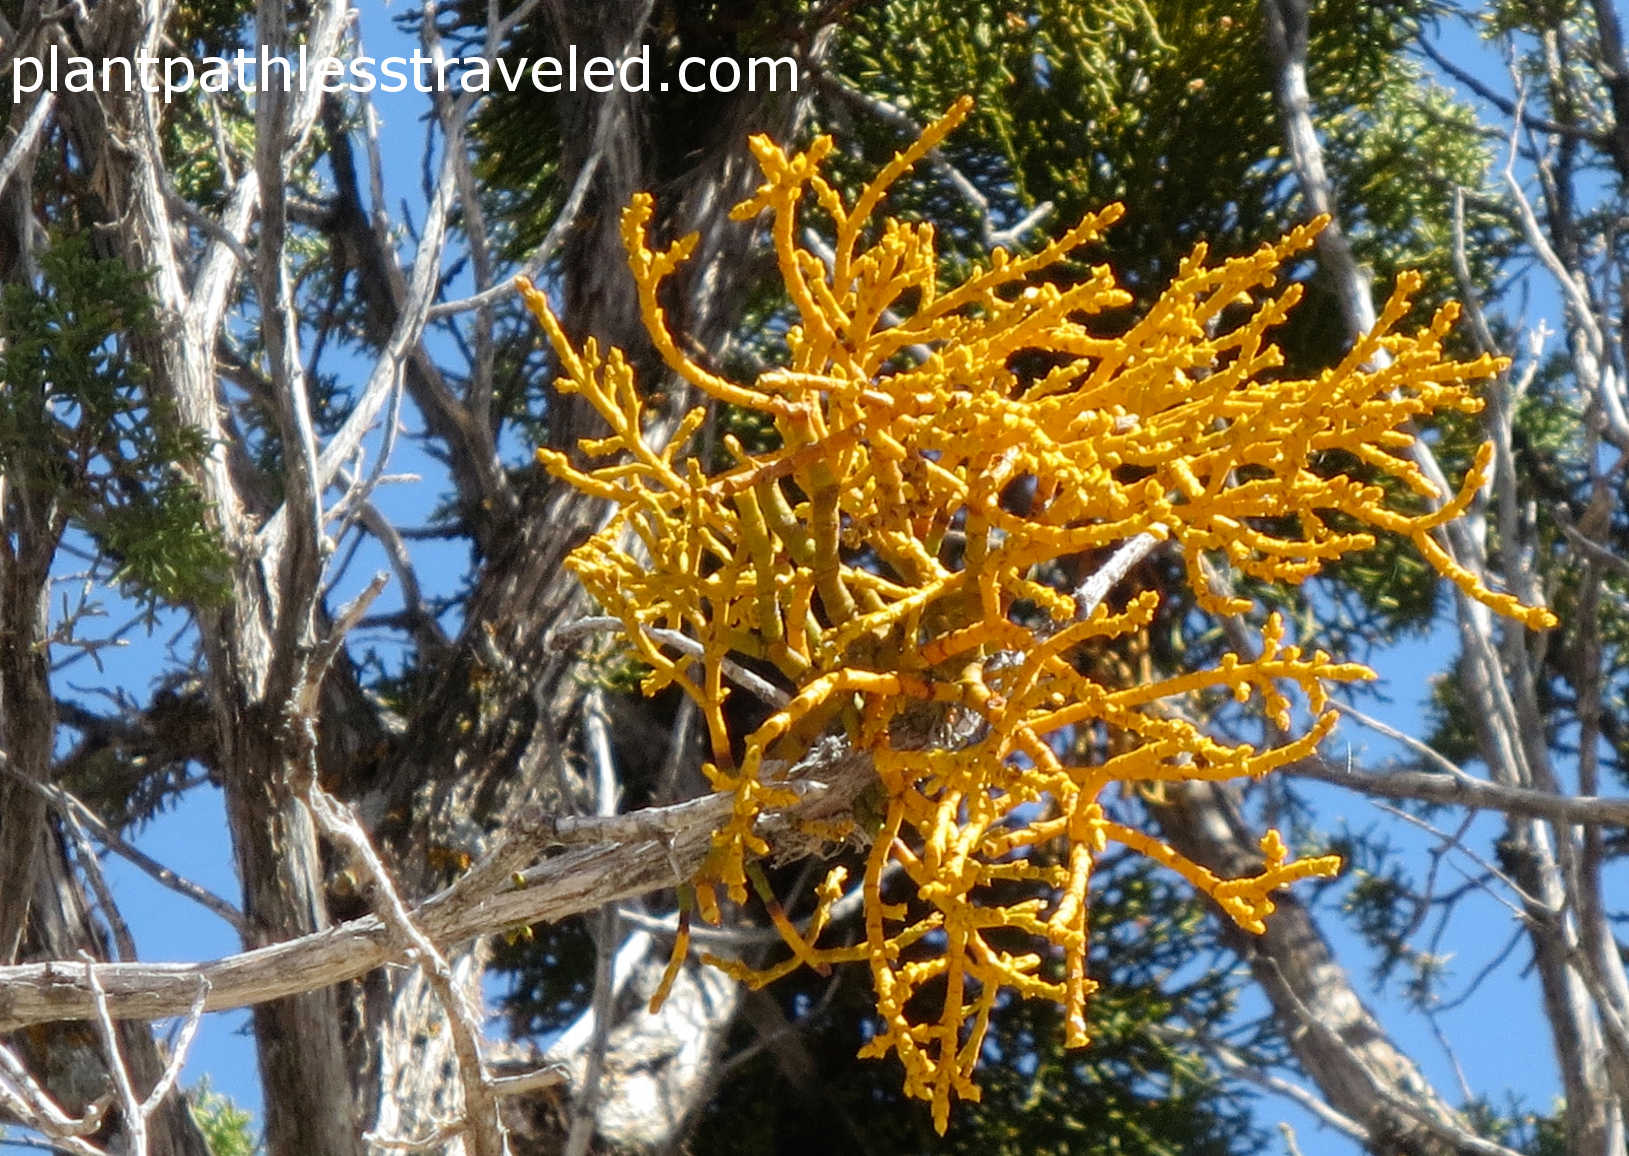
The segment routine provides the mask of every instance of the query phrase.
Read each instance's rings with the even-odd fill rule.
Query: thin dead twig
[[[749,669],[726,657],[720,664],[725,676],[766,703],[778,709],[784,708],[792,697]],[[620,619],[609,616],[589,616],[560,627],[550,635],[548,644],[551,649],[563,649],[577,639],[592,633],[611,633],[623,631],[625,626]],[[699,659],[704,657],[705,651],[701,644],[677,631],[643,625],[643,632],[654,641],[672,647],[687,656]]]
[[[105,1156],[104,1151],[82,1137],[99,1129],[107,1110],[113,1104],[113,1095],[109,1093],[90,1105],[82,1116],[75,1118],[66,1114],[32,1077],[14,1053],[5,1044],[0,1044],[0,1104],[27,1126],[41,1133],[66,1150],[80,1156]]]
[[[482,1054],[480,1021],[465,989],[456,978],[444,955],[415,921],[364,830],[352,814],[317,785],[313,769],[305,800],[324,833],[346,849],[372,886],[376,908],[385,923],[395,950],[421,966],[444,1008],[458,1068],[458,1077],[463,1096],[463,1119],[454,1129],[463,1134],[473,1156],[508,1156],[507,1131],[498,1112],[497,1101]]]
[[[607,904],[598,912],[594,982],[591,1004],[594,1027],[589,1041],[582,1083],[574,1099],[564,1156],[585,1156],[593,1139],[612,1021],[614,944],[619,922],[615,905]],[[583,715],[585,746],[596,773],[596,811],[600,818],[611,818],[616,812],[618,778],[610,741],[603,694],[596,688],[585,699]]]
[[[247,925],[241,912],[231,903],[166,867],[123,839],[118,833],[106,824],[84,803],[65,789],[55,785],[35,782],[12,768],[4,753],[0,751],[0,771],[25,784],[65,815],[70,814],[91,831],[102,844],[134,865],[164,886],[205,907],[224,920],[243,936],[247,934]]]

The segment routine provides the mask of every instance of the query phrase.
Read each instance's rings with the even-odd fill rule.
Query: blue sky
[[[1529,954],[1523,945],[1489,979],[1480,998],[1441,1019],[1471,1087],[1481,1090],[1508,1088],[1542,1110],[1558,1089],[1535,983],[1521,972]],[[106,867],[144,959],[185,961],[215,958],[239,950],[231,927],[111,856]],[[141,829],[141,847],[182,874],[235,901],[239,891],[231,860],[219,792],[203,787]],[[1404,731],[1418,732],[1431,677],[1458,648],[1451,631],[1440,629],[1429,636],[1401,644],[1377,658],[1390,702],[1367,704],[1365,709]],[[208,1016],[188,1061],[187,1082],[207,1075],[214,1087],[258,1114],[261,1102],[252,1041],[243,1031],[250,1013],[242,1010]],[[419,188],[422,99],[412,93],[379,99],[387,145],[387,186],[399,191]],[[1426,1021],[1383,992],[1371,999],[1386,1028],[1450,1100],[1458,1100],[1456,1072]],[[1343,819],[1355,828],[1384,824],[1397,844],[1421,860],[1435,840],[1392,819],[1366,800],[1331,787],[1309,784],[1304,788],[1331,830]],[[1461,948],[1452,968],[1462,983],[1499,949],[1511,928],[1509,913],[1490,900],[1472,896],[1453,941]],[[391,471],[419,471],[423,481],[389,487],[378,496],[386,512],[412,523],[423,522],[441,494],[437,467],[403,443]],[[1356,1153],[1358,1149],[1278,1098],[1263,1099],[1259,1116],[1267,1125],[1280,1118],[1291,1121],[1306,1155]],[[161,630],[108,657],[110,679],[143,695],[169,635]],[[403,7],[363,0],[362,25],[372,53],[411,52],[412,44],[388,23]],[[1446,27],[1440,45],[1448,53],[1501,87],[1502,65],[1465,33]],[[1330,750],[1349,742],[1359,761],[1391,753],[1385,741],[1344,722]],[[1343,960],[1358,961],[1368,953],[1335,919],[1324,920]],[[385,563],[376,550],[364,550],[345,583],[352,592]],[[447,549],[444,573],[420,578],[451,585],[465,564],[461,547]],[[1560,311],[1552,296],[1535,293],[1528,312],[1547,313],[1556,329]],[[1472,829],[1471,846],[1489,847],[1495,821],[1485,817]],[[69,682],[93,682],[88,671],[69,676]],[[1362,985],[1367,968],[1354,964],[1351,971]],[[395,591],[388,588],[380,608],[394,605]],[[0,1142],[0,1151],[22,1151]]]

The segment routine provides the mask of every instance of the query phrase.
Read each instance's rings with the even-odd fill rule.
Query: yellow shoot
[[[685,450],[705,420],[697,407],[664,445],[646,442],[644,404],[620,351],[573,347],[538,289],[520,286],[560,360],[560,390],[582,394],[607,421],[611,436],[581,443],[591,469],[547,449],[536,456],[551,473],[615,505],[610,523],[568,562],[650,668],[648,694],[676,682],[702,709],[712,742],[707,776],[734,804],[695,883],[699,915],[717,921],[719,889],[745,903],[752,861],[768,850],[756,820],[796,798],[778,777],[823,734],[838,732],[873,758],[883,801],[864,876],[864,942],[845,948],[818,943],[843,881],[841,867],[818,889],[818,910],[804,932],[771,907],[793,956],[767,974],[721,963],[754,983],[802,965],[868,961],[881,1025],[862,1054],[899,1056],[908,1093],[929,1101],[941,1132],[953,1097],[978,1098],[973,1076],[989,1017],[1004,991],[1061,1002],[1070,1046],[1086,1043],[1088,889],[1094,860],[1115,841],[1180,873],[1244,929],[1260,933],[1278,887],[1338,870],[1334,855],[1291,861],[1276,831],[1262,838],[1263,868],[1255,877],[1223,881],[1152,836],[1110,820],[1102,799],[1112,785],[1255,777],[1310,753],[1333,725],[1325,683],[1374,677],[1369,669],[1291,644],[1277,615],[1264,623],[1260,653],[1142,686],[1106,686],[1082,671],[1083,649],[1148,627],[1159,597],[1145,591],[1114,609],[1103,589],[1064,587],[1058,559],[1174,540],[1198,605],[1215,614],[1242,614],[1251,603],[1213,593],[1200,568],[1207,554],[1258,580],[1298,583],[1383,533],[1403,536],[1471,596],[1538,629],[1554,619],[1486,588],[1450,560],[1430,535],[1465,509],[1489,467],[1485,446],[1457,494],[1444,501],[1407,456],[1406,423],[1434,413],[1480,409],[1469,385],[1498,371],[1496,361],[1445,359],[1452,306],[1414,335],[1391,334],[1419,280],[1402,277],[1376,326],[1337,367],[1308,380],[1272,376],[1283,359],[1268,335],[1300,297],[1297,285],[1270,295],[1284,261],[1308,247],[1320,223],[1212,267],[1199,245],[1146,316],[1111,336],[1102,315],[1132,303],[1105,266],[1066,286],[1041,275],[1095,240],[1122,212],[1110,205],[1026,257],[999,250],[957,285],[940,285],[933,226],[872,218],[891,184],[941,141],[969,111],[962,100],[849,203],[820,175],[829,137],[792,156],[762,136],[750,141],[765,182],[732,216],[768,215],[778,267],[796,315],[785,363],[741,384],[696,364],[668,332],[657,290],[695,244],[650,247],[651,197],[638,195],[622,216],[624,237],[650,337],[672,371],[708,398],[772,418],[780,447],[755,453],[726,438],[733,464],[711,472]],[[1287,732],[1293,721],[1283,684],[1298,686],[1315,720],[1303,735],[1263,749],[1215,741],[1175,708],[1176,700],[1218,690],[1260,705]],[[732,736],[725,715],[729,664],[745,659],[779,670],[789,701],[749,736]],[[1353,460],[1442,505],[1420,516],[1389,508],[1383,487],[1329,469],[1331,460]],[[800,211],[811,199],[832,226],[829,254],[805,249]],[[1109,756],[1082,766],[1069,754],[1093,728],[1118,736]],[[1055,897],[999,905],[992,885],[1024,881]],[[1016,956],[991,945],[1002,927],[1030,933],[1036,950]],[[915,889],[910,904],[885,902],[882,878],[894,866]],[[647,627],[681,632],[700,647],[700,659],[659,643]],[[1002,496],[1021,483],[1029,496],[1022,514]]]

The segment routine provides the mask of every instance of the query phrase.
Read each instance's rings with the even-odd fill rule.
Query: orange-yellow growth
[[[717,887],[744,903],[752,859],[768,851],[754,824],[765,810],[794,801],[777,779],[820,735],[838,729],[873,757],[883,802],[864,877],[864,942],[847,948],[817,942],[844,881],[841,867],[818,890],[818,910],[804,932],[771,907],[793,956],[768,974],[731,968],[756,983],[800,965],[867,960],[882,1024],[863,1054],[900,1056],[909,1093],[929,1101],[942,1131],[954,1096],[978,1098],[973,1075],[990,1014],[1004,990],[1062,1002],[1070,1045],[1086,1043],[1088,885],[1095,858],[1117,841],[1179,872],[1243,928],[1260,933],[1278,887],[1339,868],[1334,855],[1291,861],[1276,830],[1262,838],[1264,869],[1251,879],[1221,880],[1153,836],[1111,820],[1101,801],[1111,783],[1255,777],[1311,752],[1333,724],[1324,684],[1373,677],[1369,669],[1291,644],[1276,615],[1264,623],[1260,653],[1142,686],[1106,686],[1081,669],[1083,647],[1147,628],[1159,599],[1146,591],[1115,608],[1100,590],[1060,583],[1060,558],[1174,539],[1199,606],[1218,615],[1245,613],[1252,604],[1213,593],[1200,568],[1207,554],[1256,579],[1297,583],[1384,533],[1405,536],[1468,594],[1537,628],[1553,619],[1485,588],[1431,540],[1482,486],[1490,456],[1484,447],[1459,492],[1422,516],[1388,507],[1383,488],[1324,467],[1334,450],[1434,501],[1443,499],[1408,457],[1408,422],[1436,412],[1479,410],[1468,384],[1496,372],[1495,361],[1444,358],[1452,306],[1414,335],[1391,334],[1419,280],[1402,277],[1376,327],[1336,367],[1307,380],[1271,376],[1283,359],[1268,335],[1300,297],[1298,285],[1269,296],[1285,259],[1308,247],[1320,223],[1211,267],[1200,244],[1147,315],[1111,337],[1097,317],[1132,303],[1105,266],[1066,286],[1039,276],[1098,237],[1122,212],[1110,205],[1026,257],[999,250],[958,284],[940,285],[933,226],[872,219],[890,184],[941,141],[969,110],[964,99],[848,202],[820,174],[830,137],[793,156],[762,136],[750,141],[765,182],[732,216],[770,215],[775,256],[799,322],[786,333],[787,361],[745,384],[716,375],[687,356],[668,331],[657,289],[692,250],[694,237],[656,251],[647,236],[653,200],[640,194],[623,214],[623,234],[651,338],[672,371],[707,397],[772,418],[780,447],[755,453],[726,438],[733,464],[710,472],[688,449],[706,414],[693,409],[665,445],[647,443],[645,406],[622,353],[572,345],[538,289],[520,286],[560,359],[560,390],[584,395],[612,430],[580,447],[601,465],[580,470],[561,452],[537,451],[547,470],[616,507],[607,526],[568,561],[650,667],[647,693],[677,682],[701,708],[711,735],[710,782],[735,801],[696,883],[701,915],[718,919]],[[1215,741],[1172,707],[1180,697],[1223,690],[1291,727],[1283,683],[1298,686],[1316,720],[1303,735],[1263,749]],[[745,657],[774,665],[790,700],[733,751],[725,713],[728,663]],[[800,211],[812,201],[834,230],[824,258],[803,247]],[[1119,735],[1111,756],[1082,766],[1074,739],[1095,727]],[[1053,898],[996,905],[988,885],[1015,880],[1039,883]],[[915,885],[917,903],[885,903],[882,876],[892,863]],[[989,942],[999,927],[1030,932],[1037,950],[1013,956]],[[644,627],[681,631],[702,648],[700,660],[663,646]],[[1029,489],[1023,514],[1002,497],[1017,482]],[[942,990],[937,1015],[921,1016],[923,989]],[[1014,366],[1017,353],[1047,368],[1027,376]]]

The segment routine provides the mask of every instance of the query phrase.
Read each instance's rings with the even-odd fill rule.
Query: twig
[[[1455,1050],[1441,1026],[1437,1008],[1426,1012],[1426,1018],[1438,1043],[1453,1071],[1463,1102],[1468,1103],[1473,1102],[1476,1098]]]
[[[58,808],[74,844],[76,858],[112,934],[114,944],[119,959],[132,960],[138,957],[134,939],[114,899],[98,858],[85,830],[71,808]]]
[[[627,845],[644,842],[669,840],[698,821],[711,822],[730,811],[732,804],[728,795],[710,795],[665,807],[611,816],[561,816],[548,819],[539,831],[545,843],[555,845],[590,843],[616,843]],[[816,782],[795,782],[776,786],[793,791],[805,800],[817,797],[826,789],[824,784]]]
[[[396,947],[421,966],[445,1009],[463,1096],[462,1130],[473,1156],[508,1156],[507,1130],[503,1124],[482,1056],[479,1018],[444,957],[407,908],[368,837],[353,815],[317,785],[314,770],[308,781],[306,802],[324,832],[347,850],[373,887],[377,907]]]
[[[147,1156],[147,1118],[134,1090],[118,1039],[118,1032],[108,1005],[107,996],[96,974],[94,958],[85,952],[81,952],[87,983],[93,995],[96,1011],[95,1021],[102,1041],[107,1065],[121,1111],[123,1129],[127,1133],[130,1156]]]
[[[91,830],[106,847],[146,873],[162,885],[209,909],[242,935],[247,936],[247,924],[242,914],[235,906],[196,883],[174,872],[126,841],[103,821],[85,804],[63,788],[51,784],[37,783],[23,775],[10,765],[4,753],[0,751],[0,770],[38,793],[65,815],[71,814]]]
[[[551,1066],[569,1071],[574,1064],[575,1059],[588,1046],[596,1033],[599,1019],[592,1004],[555,1038],[546,1051],[545,1058]],[[610,988],[613,1006],[650,952],[651,936],[643,930],[632,933],[617,949],[612,959]]]
[[[1453,837],[1429,822],[1400,809],[1376,800],[1370,800],[1374,807],[1421,829],[1441,840],[1444,846],[1452,846],[1474,862],[1477,866],[1502,882],[1533,910],[1525,912],[1484,885],[1479,885],[1488,895],[1507,909],[1522,923],[1531,924],[1538,914],[1554,915],[1559,914],[1525,890],[1505,873],[1492,865]],[[1461,869],[1461,874],[1475,886],[1479,883]]]
[[[1215,1058],[1228,1071],[1255,1085],[1292,1101],[1330,1127],[1364,1144],[1370,1143],[1372,1137],[1369,1131],[1359,1123],[1335,1109],[1314,1092],[1300,1085],[1264,1070],[1240,1057],[1234,1049],[1218,1041],[1210,1040],[1198,1040],[1200,1047]]]
[[[1337,711],[1353,719],[1365,727],[1408,748],[1427,762],[1459,780],[1471,782],[1480,781],[1426,743],[1377,719],[1354,707],[1339,701],[1331,703]]]
[[[368,585],[357,597],[343,607],[329,630],[313,649],[303,673],[304,682],[303,691],[310,693],[318,686],[343,644],[345,637],[361,619],[388,582],[388,576],[383,572],[377,572]]]
[[[512,1076],[497,1077],[491,1081],[494,1094],[501,1097],[526,1094],[547,1088],[558,1086],[568,1078],[567,1070],[562,1065],[548,1064],[529,1072]]]
[[[1287,765],[1279,773],[1296,777],[1319,780],[1362,793],[1391,798],[1450,804],[1492,811],[1524,818],[1537,818],[1585,826],[1629,826],[1629,798],[1598,796],[1568,796],[1501,784],[1468,776],[1402,771],[1383,773],[1341,767],[1321,758],[1310,758]]]
[[[440,1123],[422,1137],[414,1138],[383,1136],[376,1132],[364,1133],[364,1140],[368,1143],[388,1150],[399,1151],[426,1151],[440,1148],[459,1137],[465,1131],[462,1122]]]
[[[1556,521],[1569,543],[1587,559],[1616,574],[1620,577],[1629,577],[1629,562],[1608,550],[1582,533],[1573,522],[1570,511],[1558,504],[1553,511]]]
[[[603,101],[588,154],[562,207],[542,240],[529,256],[520,274],[532,280],[538,280],[575,224],[609,147],[611,127],[615,121],[616,101]],[[489,288],[465,298],[435,305],[426,313],[429,321],[462,312],[485,308],[514,293],[514,279],[507,278]],[[527,0],[500,23],[490,26],[485,55],[490,59],[495,58],[507,32],[539,0]],[[650,4],[647,0],[643,15],[634,25],[642,30],[649,18]],[[622,55],[627,56],[635,45],[631,38]]]
[[[1042,202],[1007,229],[996,229],[989,199],[968,176],[945,158],[941,149],[936,148],[927,155],[927,161],[972,209],[978,221],[982,242],[988,248],[1014,246],[1026,232],[1040,224],[1054,210],[1051,202]],[[834,75],[823,71],[818,76],[820,85],[914,140],[921,136],[924,126],[920,125],[903,109],[876,94],[856,89]]]
[[[1114,586],[1137,564],[1166,538],[1151,530],[1142,532],[1127,540],[1119,546],[1113,555],[1074,591],[1076,619],[1082,621],[1090,617]],[[1153,529],[1162,530],[1166,528],[1158,525]]]
[[[99,1098],[77,1119],[67,1115],[38,1084],[10,1049],[0,1042],[0,1103],[27,1126],[43,1134],[77,1156],[106,1156],[103,1150],[83,1139],[84,1135],[99,1130],[106,1112],[113,1102],[111,1093]]]
[[[1599,397],[1613,445],[1629,453],[1629,417],[1614,381],[1616,375],[1605,353],[1605,342],[1601,327],[1580,283],[1549,242],[1515,171],[1515,153],[1513,147],[1507,158],[1503,176],[1517,213],[1524,238],[1559,288],[1566,305],[1566,315],[1582,339],[1575,343],[1573,360],[1583,389]]]
[[[1500,352],[1487,321],[1480,299],[1480,295],[1471,275],[1466,248],[1464,217],[1465,190],[1456,184],[1452,204],[1452,235],[1451,262],[1459,295],[1464,305],[1480,350],[1486,354],[1497,356]]]
[[[786,707],[792,697],[755,673],[731,659],[723,657],[720,668],[725,676],[766,703],[779,709]],[[579,638],[592,633],[612,633],[625,631],[622,620],[609,616],[589,616],[559,627],[549,636],[548,647],[560,651]],[[700,659],[705,657],[705,649],[700,643],[674,630],[642,625],[643,632],[653,640],[673,648],[690,657]]]
[[[160,1080],[156,1083],[141,1107],[142,1115],[149,1118],[154,1114],[178,1079],[202,1018],[210,988],[207,978],[200,975],[198,979],[198,991],[172,1047],[172,1053]]]
[[[698,945],[713,944],[729,948],[766,947],[785,942],[779,932],[769,927],[740,926],[736,927],[714,927],[700,922],[692,924],[689,938]],[[670,939],[677,933],[678,918],[677,914],[653,915],[630,906],[618,908],[620,922]]]
[[[582,1083],[574,1101],[564,1156],[586,1156],[594,1135],[606,1052],[612,1025],[613,956],[618,924],[616,906],[607,904],[598,912],[593,995],[590,1002],[595,1024],[588,1045]],[[617,798],[617,777],[608,731],[603,694],[596,688],[586,696],[583,711],[585,746],[597,775],[596,810],[601,819],[615,815]]]
[[[833,975],[826,985],[820,998],[795,1020],[790,1022],[781,1021],[785,1025],[777,1030],[765,1032],[760,1029],[758,1038],[735,1054],[719,1062],[716,1078],[721,1078],[745,1064],[784,1038],[797,1036],[801,1030],[826,1012],[831,1005],[845,977],[839,973]]]
[[[376,539],[384,550],[400,585],[405,609],[411,617],[412,630],[424,638],[440,647],[449,646],[449,640],[437,619],[425,606],[411,555],[395,526],[371,502],[363,501],[358,509],[361,526]]]
[[[29,1137],[17,1136],[8,1132],[3,1138],[4,1144],[9,1147],[14,1147],[57,1154],[71,1154],[80,1150],[67,1146],[59,1141],[33,1139]]]
[[[1517,925],[1507,939],[1504,945],[1467,983],[1463,991],[1452,1000],[1440,1001],[1434,1010],[1440,1014],[1454,1009],[1466,1003],[1480,986],[1483,981],[1499,967],[1525,938],[1525,928]]]
[[[1493,89],[1472,72],[1457,65],[1432,44],[1423,29],[1415,39],[1419,47],[1443,72],[1504,114],[1528,128],[1560,136],[1574,136],[1599,145],[1606,142],[1601,134],[1534,115],[1519,108],[1516,102]]]

